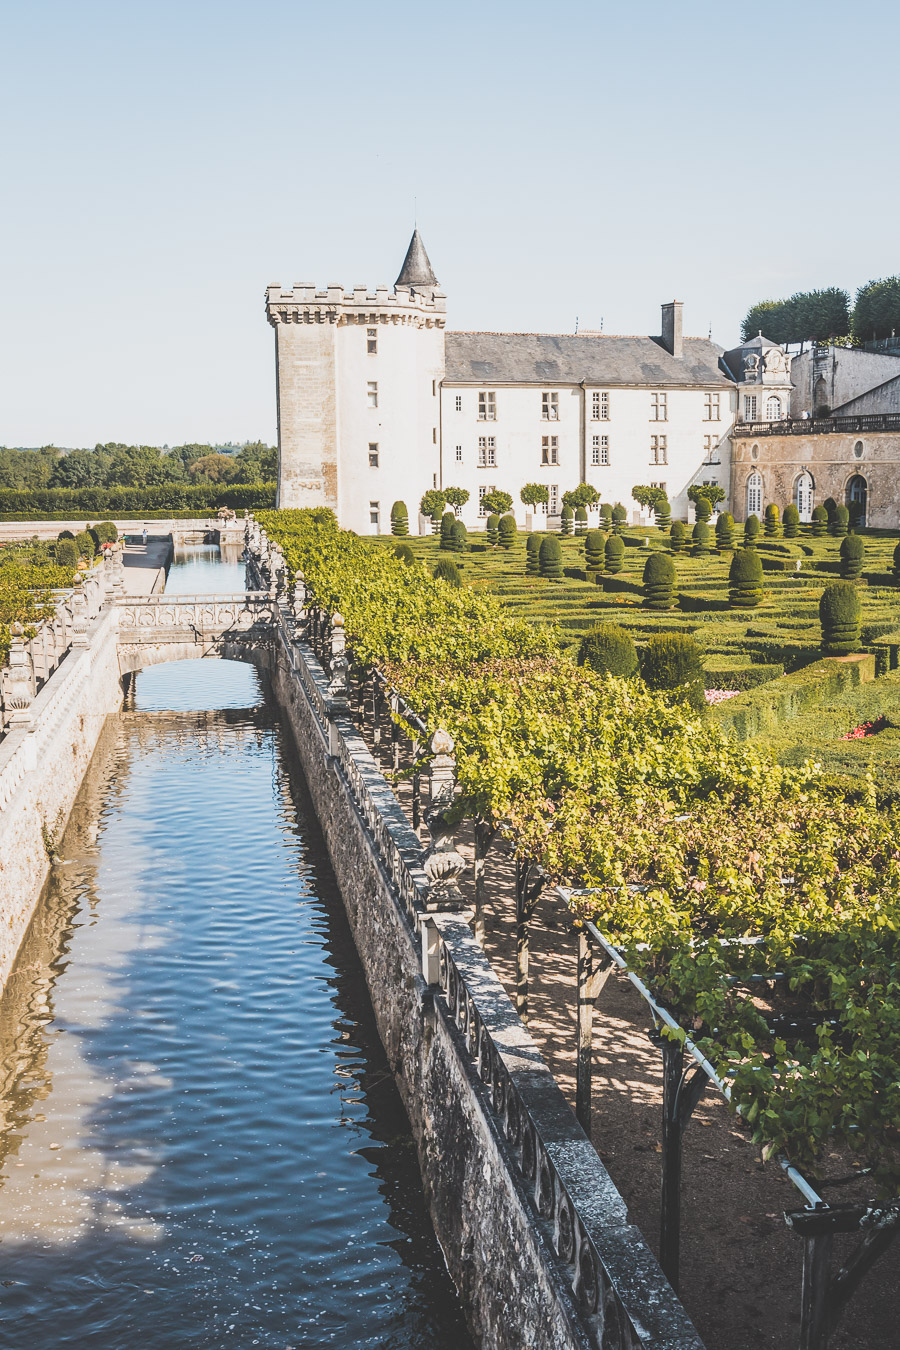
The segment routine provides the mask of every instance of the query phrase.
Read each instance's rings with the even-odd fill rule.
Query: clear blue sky
[[[660,300],[683,299],[686,332],[731,345],[750,302],[835,283],[853,290],[869,278],[900,273],[900,178],[896,145],[896,66],[900,12],[893,0],[821,0],[817,4],[589,3],[308,3],[304,0],[7,0],[2,7],[0,298],[0,445],[275,438],[273,337],[262,312],[267,282],[393,283],[403,257],[418,200],[418,223],[448,300],[450,327],[572,331],[574,323],[624,333],[658,332]]]

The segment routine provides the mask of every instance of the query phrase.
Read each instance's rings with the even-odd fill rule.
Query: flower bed
[[[873,720],[862,723],[851,731],[843,735],[840,740],[858,740],[878,733],[884,730],[887,725],[887,718],[883,715]]]

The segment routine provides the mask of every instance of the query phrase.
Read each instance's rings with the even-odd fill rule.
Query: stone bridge
[[[195,595],[163,595],[144,598],[121,598],[116,602],[118,655],[120,674],[125,675],[159,663],[208,657],[247,661],[259,665],[264,664],[273,645],[277,611],[276,599],[265,590],[231,594]]]

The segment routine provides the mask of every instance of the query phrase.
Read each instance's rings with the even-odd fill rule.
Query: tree
[[[643,580],[644,603],[647,608],[658,610],[667,610],[673,607],[674,599],[674,591],[676,580],[676,570],[671,558],[667,553],[655,552],[650,554],[644,567]]]
[[[562,578],[562,553],[558,538],[554,535],[546,535],[541,542],[539,553],[539,567],[540,575],[547,579],[558,580]]]
[[[495,513],[501,516],[506,513],[511,512],[513,504],[513,500],[510,494],[504,491],[498,489],[485,494],[481,501],[482,508],[489,513]]]
[[[446,495],[440,489],[432,489],[425,492],[421,499],[419,508],[421,515],[431,518],[433,526],[444,512],[447,502]]]
[[[456,487],[449,487],[443,490],[447,503],[453,508],[454,512],[458,515],[463,506],[467,503],[470,497],[468,490]]]
[[[689,487],[687,493],[688,499],[695,504],[695,515],[700,518],[697,509],[702,498],[709,503],[710,510],[706,518],[710,516],[714,508],[721,502],[725,500],[726,495],[725,490],[717,485],[703,483],[705,484],[694,484]]]
[[[634,485],[631,490],[632,497],[638,504],[646,509],[655,511],[657,502],[666,498],[666,491],[658,487],[641,485]]]
[[[754,338],[760,331],[771,341],[781,344],[826,340],[833,337],[842,337],[850,334],[849,294],[840,288],[829,288],[822,290],[796,293],[785,300],[760,302],[750,308],[742,324],[742,341]]]
[[[681,634],[666,634],[651,637],[645,648],[641,662],[641,675],[647,685],[653,689],[670,693],[678,700],[698,710],[705,708],[704,677],[701,650],[692,637]]]
[[[858,650],[860,643],[860,602],[856,587],[852,581],[841,580],[826,586],[819,603],[819,609],[822,638],[822,648],[826,655],[837,656],[850,654]]]
[[[609,623],[599,623],[587,630],[580,643],[577,659],[578,665],[583,665],[599,673],[628,679],[636,672],[638,665],[637,653],[633,639],[626,631],[617,625]]]
[[[741,549],[734,552],[729,571],[729,604],[735,608],[748,608],[755,607],[760,603],[763,593],[763,573],[761,561],[756,549]]]
[[[563,504],[575,509],[579,507],[588,508],[594,507],[599,500],[599,493],[591,484],[581,482],[576,489],[565,492],[562,498]]]
[[[887,338],[900,332],[900,275],[869,282],[859,288],[856,295],[852,319],[852,334],[858,342]]]
[[[193,482],[221,483],[230,481],[234,474],[235,462],[232,457],[224,454],[215,453],[195,459],[188,467],[188,474]]]
[[[105,464],[103,458],[88,450],[78,448],[61,457],[53,467],[49,480],[49,487],[79,488],[99,486],[103,484],[105,479]]]
[[[407,537],[409,533],[408,514],[405,502],[397,500],[393,505],[391,511],[391,532],[394,536],[401,537]]]
[[[524,505],[535,507],[541,505],[546,506],[549,502],[549,488],[545,485],[534,483],[528,483],[520,490],[520,499]]]

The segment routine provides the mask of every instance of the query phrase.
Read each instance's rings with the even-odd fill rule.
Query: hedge
[[[73,489],[21,489],[0,488],[0,518],[33,519],[43,515],[56,516],[63,519],[105,517],[113,514],[141,515],[147,512],[192,510],[201,515],[225,506],[235,510],[269,509],[275,506],[276,483],[246,484],[189,484],[171,483],[147,487],[97,487]]]
[[[744,692],[758,687],[784,675],[784,667],[782,663],[767,663],[736,666],[718,666],[711,664],[704,667],[704,681],[706,689],[718,689]]]
[[[734,733],[738,740],[747,740],[764,733],[771,733],[805,710],[856,685],[875,678],[875,658],[871,655],[864,655],[853,661],[821,659],[799,671],[763,685],[715,707],[712,712],[723,729]]]

